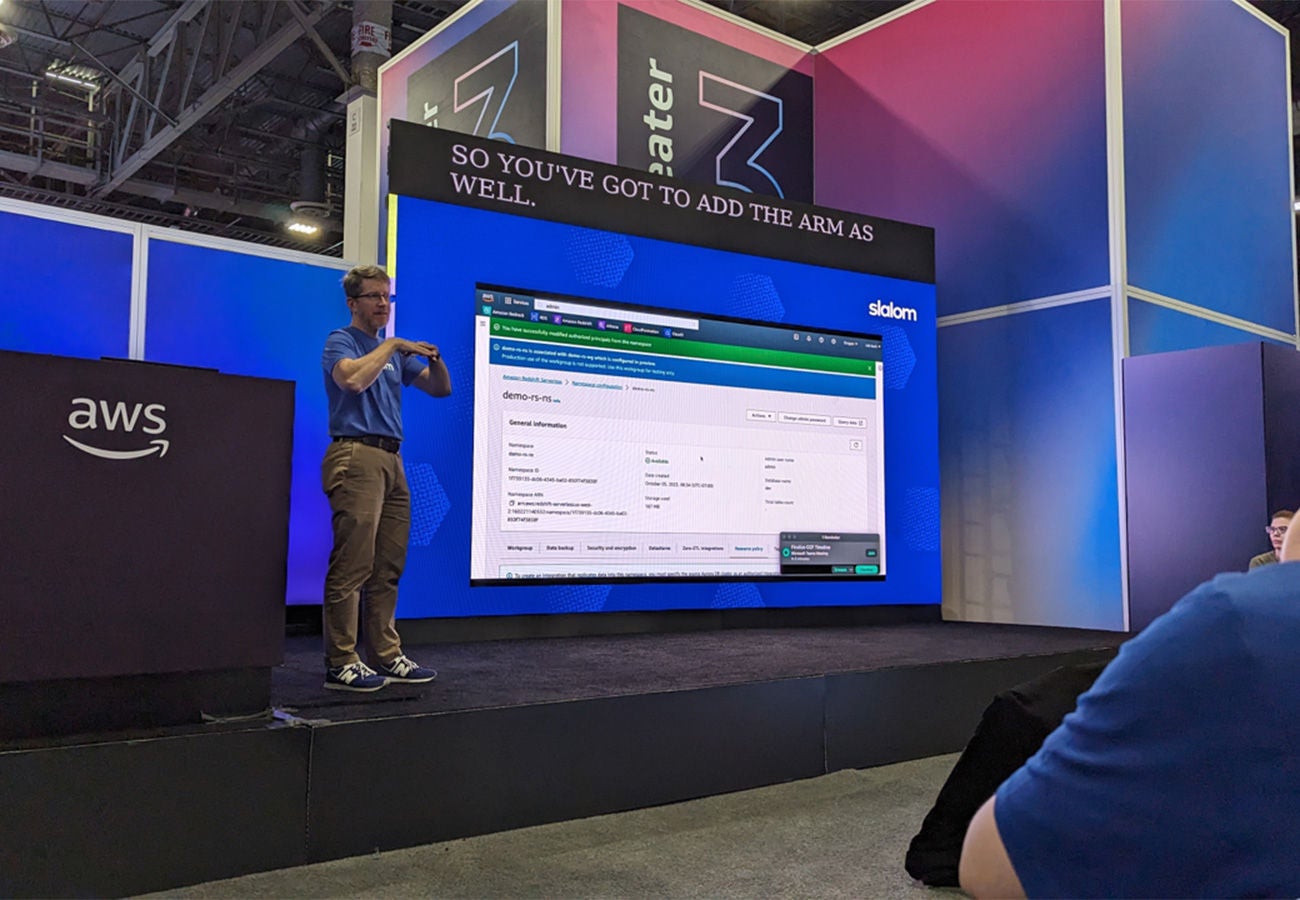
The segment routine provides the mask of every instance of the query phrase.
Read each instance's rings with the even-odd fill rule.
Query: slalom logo
[[[917,309],[898,306],[892,302],[884,303],[878,299],[869,306],[869,314],[873,316],[899,320],[918,321]]]
[[[129,405],[121,400],[116,402],[80,397],[72,399],[72,410],[68,417],[68,426],[75,431],[82,432],[78,437],[91,438],[85,432],[99,432],[102,428],[105,432],[134,434],[138,424],[143,435],[161,435],[168,425],[162,415],[166,410],[163,404],[157,403]],[[137,459],[156,454],[160,457],[164,456],[169,448],[169,440],[156,437],[148,442],[150,446],[126,450],[107,449],[75,439],[65,434],[63,440],[85,453],[104,459],[117,460]]]

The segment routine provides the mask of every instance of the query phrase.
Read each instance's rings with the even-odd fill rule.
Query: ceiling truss
[[[0,0],[0,165],[0,196],[298,249],[339,253],[342,229],[344,110],[338,99],[352,86],[349,37],[355,0]],[[715,7],[813,46],[905,5],[896,0],[704,0]],[[393,50],[395,54],[462,7],[467,0],[391,0]],[[323,239],[312,241],[284,231],[291,200],[310,199],[327,212]],[[1250,0],[1258,8],[1289,29],[1300,25],[1300,4],[1292,0]],[[325,196],[304,198],[307,187],[320,189]],[[1300,86],[1300,64],[1292,63],[1292,75]]]

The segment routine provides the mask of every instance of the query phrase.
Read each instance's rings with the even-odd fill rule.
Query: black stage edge
[[[285,664],[272,670],[273,719],[255,723],[231,721],[0,745],[0,896],[121,896],[383,850],[671,802],[960,750],[994,693],[1059,666],[1107,659],[1127,635],[1061,629],[932,622],[856,627],[767,629],[414,645],[407,652],[442,671],[433,685],[392,687],[366,697],[322,691],[319,639],[293,636],[286,641]]]
[[[705,631],[739,628],[780,628],[843,627],[942,622],[941,608],[934,604],[861,607],[815,607],[784,609],[742,609],[583,613],[471,617],[406,620],[401,623],[402,638],[409,644],[461,643],[469,641],[502,640],[530,638]],[[286,630],[289,635],[321,634],[321,607],[317,605],[286,606]]]
[[[194,672],[69,679],[34,682],[0,683],[0,740],[49,738],[53,736],[102,733],[121,730],[199,724],[209,718],[253,716],[270,710],[272,671],[271,667],[245,667]]]

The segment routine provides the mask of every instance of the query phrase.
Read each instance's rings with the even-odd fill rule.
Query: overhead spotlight
[[[298,200],[290,203],[290,208],[293,214],[289,220],[288,229],[293,232],[307,236],[316,235],[322,231],[322,223],[330,217],[331,209],[328,203],[316,201]]]
[[[85,66],[75,65],[56,60],[51,63],[44,72],[44,77],[49,80],[92,92],[98,91],[101,86],[102,73],[95,69]]]
[[[97,88],[97,84],[89,81],[55,72],[46,72],[44,76],[48,79],[80,88],[89,90],[93,90]]]

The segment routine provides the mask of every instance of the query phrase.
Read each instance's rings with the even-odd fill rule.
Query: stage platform
[[[478,834],[666,803],[960,750],[994,693],[1059,666],[1109,658],[1128,635],[1061,629],[931,622],[851,627],[750,628],[684,633],[544,638],[408,645],[408,655],[441,671],[432,685],[390,687],[369,696],[323,691],[319,637],[286,638],[284,664],[271,671],[272,710],[249,720],[0,742],[0,896],[117,896]]]

